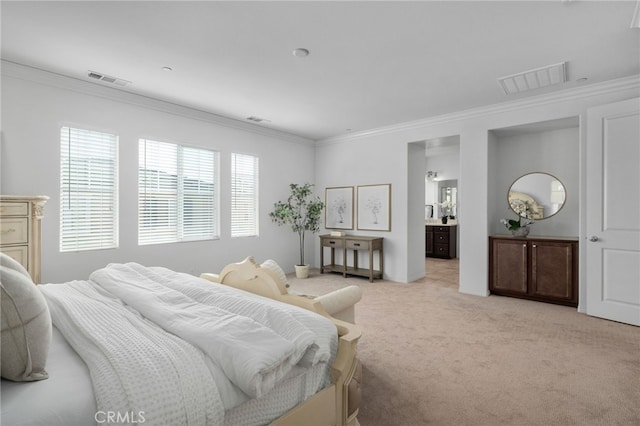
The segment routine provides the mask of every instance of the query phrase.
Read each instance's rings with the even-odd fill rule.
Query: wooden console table
[[[335,237],[327,234],[320,236],[321,247],[320,256],[321,263],[320,273],[331,272],[336,272],[340,273],[345,277],[348,275],[354,275],[368,277],[370,282],[373,282],[374,278],[383,278],[383,267],[384,263],[383,256],[383,237],[351,236]],[[369,262],[368,269],[358,267],[358,250],[367,250],[369,254]],[[342,249],[342,264],[335,264],[335,248]],[[330,248],[330,264],[324,265],[324,247]],[[374,270],[374,252],[378,250],[380,270]],[[348,266],[347,255],[348,250],[353,250],[353,262],[352,266]]]

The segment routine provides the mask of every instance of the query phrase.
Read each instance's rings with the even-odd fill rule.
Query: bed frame
[[[285,284],[270,270],[262,267],[251,257],[247,257],[244,261],[227,265],[219,274],[205,273],[200,276],[210,281],[226,285],[307,309],[329,318],[334,322],[338,331],[339,341],[338,353],[332,368],[332,384],[328,387],[308,399],[272,423],[273,426],[325,425],[340,426],[359,426],[357,418],[361,397],[361,367],[357,358],[357,344],[362,331],[355,325],[332,318],[323,308],[320,302],[307,298],[288,294]]]

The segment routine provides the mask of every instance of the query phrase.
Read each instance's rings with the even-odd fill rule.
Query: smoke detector
[[[565,62],[559,63],[526,71],[498,78],[499,83],[506,94],[514,94],[537,89],[566,82]]]
[[[121,86],[125,86],[132,83],[126,80],[110,76],[104,74],[89,70],[87,76],[93,79],[102,81],[107,83],[114,84]]]

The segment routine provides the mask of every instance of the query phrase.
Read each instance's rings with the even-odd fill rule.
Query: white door
[[[640,325],[640,97],[590,109],[587,114],[587,193],[586,210],[587,234],[586,251],[587,267],[586,288],[587,314],[634,325]]]

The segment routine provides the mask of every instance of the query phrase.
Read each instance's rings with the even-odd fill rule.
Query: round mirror
[[[536,220],[546,219],[556,214],[564,205],[566,198],[565,188],[561,181],[552,175],[545,173],[534,172],[524,175],[517,179],[511,186],[508,193],[508,202],[511,209],[519,216]]]

